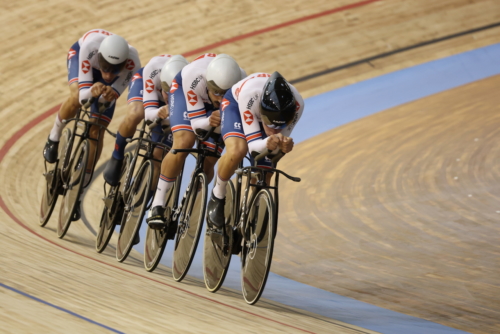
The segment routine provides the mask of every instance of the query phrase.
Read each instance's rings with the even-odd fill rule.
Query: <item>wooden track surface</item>
[[[6,209],[0,211],[0,242],[4,251],[0,261],[0,282],[117,329],[132,332],[152,332],[165,327],[180,331],[208,332],[245,330],[251,327],[261,332],[300,331],[282,324],[315,332],[356,332],[356,328],[264,300],[255,307],[245,307],[238,292],[224,290],[215,295],[208,294],[200,282],[191,279],[185,284],[172,283],[168,269],[163,267],[153,274],[145,273],[139,260],[117,264],[110,248],[102,256],[93,250],[94,237],[82,223],[74,223],[65,239],[59,240],[54,232],[56,214],[45,230],[37,226],[37,215],[43,183],[41,150],[55,116],[46,118],[19,138],[14,136],[26,125],[67,97],[65,57],[67,50],[86,30],[103,28],[122,35],[139,50],[143,65],[153,56],[163,53],[183,53],[226,39],[357,2],[353,0],[331,1],[288,1],[286,6],[279,2],[259,1],[220,2],[198,1],[175,2],[141,1],[2,1],[0,45],[1,100],[0,147],[13,144],[0,163],[0,194]],[[279,70],[288,80],[390,50],[500,21],[500,4],[496,1],[476,1],[384,0],[341,11],[217,47],[206,51],[232,54],[248,72]],[[345,271],[343,279],[353,281],[340,293],[460,328],[473,328],[472,323],[491,319],[490,310],[471,307],[471,312],[452,314],[450,308],[441,309],[440,300],[420,302],[409,289],[420,282],[411,275],[403,282],[384,280],[383,285],[394,292],[364,289],[372,282],[373,273],[360,265],[355,272]],[[493,29],[394,56],[311,80],[297,85],[305,97],[388,72],[500,41],[499,29]],[[40,332],[95,331],[95,326],[0,288],[0,321],[7,332],[27,332],[36,327]],[[297,240],[289,231],[278,238],[274,269],[286,276],[331,290],[337,289],[323,285],[321,266],[315,268],[318,280],[307,276],[311,271],[298,271],[289,260],[309,262],[323,257],[327,246],[331,255],[346,251],[355,245],[371,246],[356,239],[334,245],[328,240],[314,253],[285,253],[290,247],[303,247],[303,240]],[[83,208],[94,226],[99,213],[102,180],[96,180],[91,186]],[[356,188],[353,199],[335,203],[347,211],[373,192],[361,193],[367,186],[358,178],[352,179],[353,184],[342,178],[345,189]],[[358,224],[348,224],[353,234],[363,234],[368,215],[361,209],[357,212]],[[121,97],[110,129],[116,129],[125,112],[125,100]],[[406,148],[425,164],[434,162],[433,156],[422,156],[416,143]],[[384,267],[376,269],[381,272],[393,270],[398,261],[392,251]],[[435,208],[430,211],[419,212],[420,222],[442,212]],[[382,189],[389,189],[395,179],[380,179],[376,185]],[[101,164],[112,150],[112,140],[107,138]],[[417,201],[421,195],[416,183],[407,185]],[[443,235],[433,236],[427,228],[422,241],[434,241]],[[447,276],[436,280],[469,286],[469,281],[456,282]],[[380,169],[394,168],[394,161],[380,161]],[[391,234],[374,243],[390,244]],[[421,265],[428,268],[438,260],[429,259]],[[320,221],[328,231],[328,217],[321,217]],[[311,226],[294,223],[299,232]],[[320,212],[304,212],[304,220]],[[21,227],[20,223],[35,231],[38,236]],[[446,294],[448,283],[438,289]],[[473,271],[467,279],[478,280]],[[290,167],[290,172],[307,173]],[[376,158],[381,152],[377,152],[366,158]],[[402,252],[411,253],[413,248],[404,248]],[[294,243],[284,242],[284,236]],[[221,320],[227,327],[220,328]],[[219,303],[243,309],[238,310]]]
[[[500,171],[497,163],[500,155],[499,76],[495,76],[376,114],[327,132],[297,146],[294,154],[286,158],[281,167],[295,175],[301,175],[304,181],[298,185],[283,182],[280,226],[276,256],[281,261],[273,263],[273,270],[277,273],[336,293],[475,333],[498,333],[500,329],[500,249],[498,245],[500,208]]]

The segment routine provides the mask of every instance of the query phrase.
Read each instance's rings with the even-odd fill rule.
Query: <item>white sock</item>
[[[157,188],[152,205],[152,207],[158,206],[162,206],[162,208],[165,204],[166,198],[165,200],[166,195],[170,189],[171,189],[175,182],[176,178],[169,178],[165,176],[161,173],[160,175]]]
[[[216,183],[214,187],[213,192],[214,196],[220,199],[221,199],[225,198],[226,194],[226,186],[229,179],[225,180],[221,178],[220,178],[219,174],[217,174]]]
[[[60,117],[59,119],[59,114],[57,114],[54,123],[53,127],[49,135],[49,139],[56,142],[59,142],[61,134],[66,124],[61,122]]]

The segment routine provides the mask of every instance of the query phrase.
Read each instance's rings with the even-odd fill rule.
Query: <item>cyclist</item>
[[[207,223],[221,231],[224,224],[224,208],[226,192],[226,185],[240,163],[248,152],[253,156],[267,150],[275,154],[279,152],[288,153],[293,149],[294,144],[290,134],[301,116],[304,108],[304,103],[303,99],[295,87],[288,83],[277,71],[271,75],[264,73],[255,73],[238,82],[226,93],[222,102],[222,134],[226,150],[219,162],[216,181],[207,208]],[[257,167],[272,168],[272,162],[268,159],[263,159],[257,162]],[[266,178],[269,183],[272,174],[266,172]]]
[[[153,121],[158,117],[165,120],[164,123],[168,123],[168,108],[165,104],[168,100],[168,93],[171,84],[175,76],[188,62],[183,56],[179,55],[172,56],[167,54],[153,57],[145,67],[141,68],[133,77],[129,85],[128,104],[128,108],[126,117],[120,125],[116,138],[114,149],[112,156],[105,169],[104,176],[106,182],[112,186],[116,186],[119,180],[124,157],[124,151],[127,144],[127,139],[132,138],[138,125],[142,119]],[[152,141],[159,141],[161,133],[161,126],[154,130]],[[161,160],[162,149],[157,148],[154,153],[155,158]],[[168,147],[172,147],[172,139],[170,134],[164,142]]]
[[[91,115],[92,121],[106,127],[112,119],[117,99],[125,89],[133,74],[140,66],[140,61],[136,49],[128,44],[122,37],[101,29],[94,29],[84,34],[78,41],[73,44],[68,53],[67,65],[68,71],[68,80],[70,95],[62,105],[57,115],[43,151],[43,156],[47,162],[53,163],[57,160],[59,140],[65,124],[63,120],[73,118],[82,104],[92,97],[98,98],[91,107]],[[92,171],[95,164],[94,157],[96,146],[95,141],[90,141],[90,146],[88,166],[85,176],[84,187],[89,184]],[[104,129],[94,126],[90,130],[91,138],[103,137]],[[111,102],[110,106],[100,115],[98,109],[100,103]],[[78,220],[80,216],[80,206],[78,202],[75,215],[73,220]],[[102,139],[97,146],[97,161],[99,158],[102,147]]]
[[[173,149],[187,149],[193,147],[196,139],[195,132],[201,135],[213,127],[220,127],[220,114],[219,107],[225,92],[245,76],[244,72],[233,58],[225,54],[214,54],[208,53],[200,56],[184,68],[175,78],[169,93],[169,103],[170,119],[173,136]],[[178,153],[174,155],[170,151],[165,157],[162,163],[161,172],[157,188],[147,222],[151,228],[161,228],[165,223],[164,212],[165,196],[171,188],[179,175],[186,157],[188,153]],[[206,158],[204,168],[209,183],[213,176],[213,170],[223,148],[219,148],[219,152],[214,152],[214,156]],[[215,140],[211,138],[203,143],[209,148],[215,149]],[[215,132],[220,134],[220,129]]]

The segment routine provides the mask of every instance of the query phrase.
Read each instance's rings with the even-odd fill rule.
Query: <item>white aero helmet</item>
[[[236,61],[233,58],[226,54],[219,54],[210,62],[207,69],[206,74],[207,85],[210,90],[217,95],[222,95],[235,84],[242,79],[242,73],[240,68]]]
[[[129,55],[129,45],[123,37],[116,35],[110,35],[103,40],[100,45],[98,52],[98,59],[100,68],[103,72],[117,74],[124,68],[128,59]]]
[[[189,62],[181,55],[174,55],[164,64],[161,70],[160,79],[162,88],[164,92],[169,92],[171,84],[175,77]]]

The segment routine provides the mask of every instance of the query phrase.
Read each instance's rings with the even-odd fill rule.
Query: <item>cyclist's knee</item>
[[[72,108],[75,109],[79,108],[80,104],[79,101],[79,97],[78,82],[74,82],[69,86],[70,92],[70,96],[68,99],[68,100],[70,103]]]
[[[136,127],[144,118],[144,110],[142,102],[133,102],[129,104],[125,121],[130,127]]]
[[[239,161],[243,159],[247,153],[248,151],[248,146],[245,140],[238,138],[229,137],[225,142],[226,146],[226,153],[224,153],[228,155],[233,159]]]
[[[196,138],[195,134],[193,132],[189,131],[178,131],[173,134],[173,148],[180,149],[185,149],[192,148],[195,142]]]

